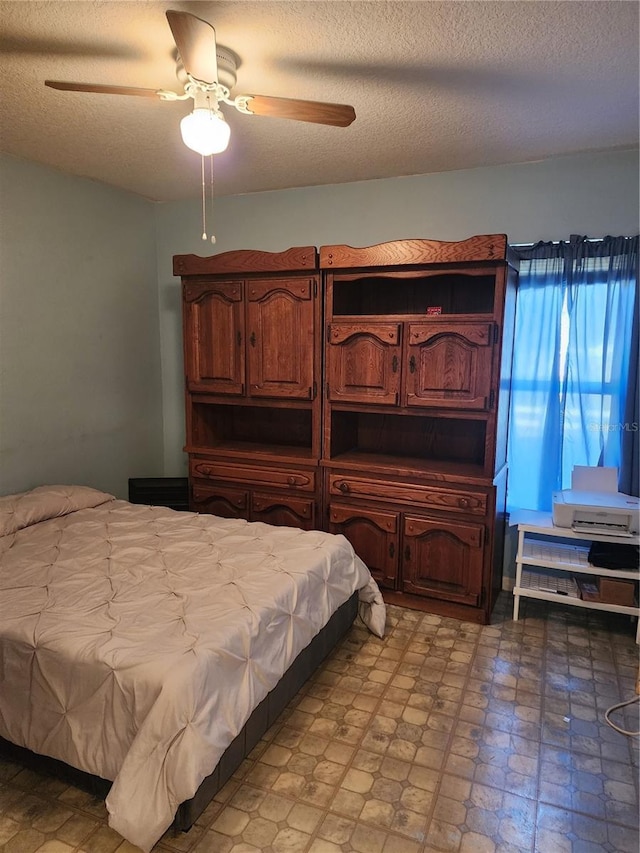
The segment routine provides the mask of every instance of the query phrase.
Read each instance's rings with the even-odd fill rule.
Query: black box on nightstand
[[[188,477],[168,477],[166,478],[132,478],[128,479],[129,489],[129,502],[136,504],[143,504],[168,507],[180,511],[189,511],[189,505]]]

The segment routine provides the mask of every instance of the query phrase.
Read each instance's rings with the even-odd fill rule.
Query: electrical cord
[[[632,703],[640,701],[640,695],[636,695],[630,699],[619,703],[612,706],[605,711],[605,720],[613,729],[622,734],[630,736],[640,736],[640,731],[628,731],[619,727],[611,721],[610,714],[617,710],[632,704]]]

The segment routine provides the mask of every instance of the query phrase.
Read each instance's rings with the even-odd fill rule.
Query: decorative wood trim
[[[173,256],[173,272],[176,276],[199,275],[235,275],[247,273],[257,273],[300,272],[318,269],[318,250],[312,246],[305,247],[294,247],[282,252],[272,252],[253,250],[235,250],[207,257],[201,257],[193,254]]]
[[[494,234],[492,235],[478,235],[462,241],[451,242],[417,239],[392,241],[362,248],[356,248],[346,245],[320,246],[320,269],[341,269],[355,267],[368,267],[431,264],[461,262],[467,263],[506,260],[509,253],[506,234]]]

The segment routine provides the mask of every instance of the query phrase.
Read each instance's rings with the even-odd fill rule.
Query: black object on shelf
[[[639,565],[640,550],[638,545],[626,543],[592,542],[589,552],[588,559],[591,564],[595,566],[611,569],[637,569]]]
[[[142,504],[168,507],[180,511],[189,511],[189,493],[187,477],[167,477],[165,478],[132,478],[128,479],[129,489],[129,502],[136,504]]]

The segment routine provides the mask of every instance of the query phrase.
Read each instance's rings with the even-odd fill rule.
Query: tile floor
[[[167,833],[153,850],[165,853],[437,853],[601,853],[638,853],[638,739],[616,732],[603,718],[607,708],[634,695],[639,658],[630,619],[524,600],[520,622],[511,621],[511,596],[501,595],[490,626],[480,626],[390,606],[387,637],[381,641],[356,625],[187,834]],[[79,790],[6,762],[0,762],[0,844],[6,853],[133,853],[136,849],[107,827],[104,804]],[[627,730],[638,730],[638,704],[614,714],[614,723]]]

